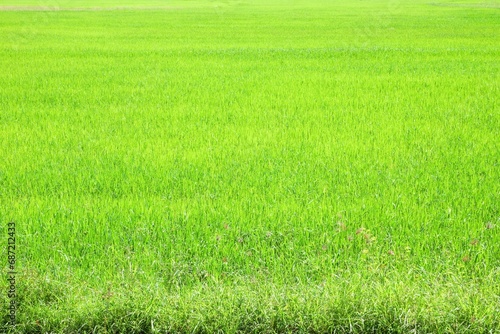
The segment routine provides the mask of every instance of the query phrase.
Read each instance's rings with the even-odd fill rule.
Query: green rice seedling
[[[8,276],[7,246],[9,222],[16,223],[16,325],[11,324],[8,280],[0,280],[1,331],[16,333],[191,333],[236,332],[367,333],[496,333],[499,329],[500,262],[499,69],[498,7],[494,2],[358,1],[113,1],[97,2],[92,0],[35,2],[0,0],[0,212],[5,244],[3,278]]]

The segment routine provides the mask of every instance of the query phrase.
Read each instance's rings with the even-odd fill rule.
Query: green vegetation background
[[[360,1],[144,1],[0,1],[0,217],[6,246],[8,221],[17,222],[17,327],[8,326],[8,297],[1,293],[2,331],[25,333],[296,332],[451,332],[492,333],[499,331],[500,294],[499,43],[500,7],[498,2]],[[7,280],[1,279],[0,290],[7,291]]]

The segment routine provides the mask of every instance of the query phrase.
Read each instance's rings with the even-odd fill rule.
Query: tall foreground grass
[[[497,333],[500,329],[500,213],[499,10],[496,2],[361,1],[261,1],[109,2],[84,1],[38,2],[0,0],[0,219],[6,247],[8,221],[17,223],[17,326],[9,325],[7,293],[1,293],[2,332],[34,333],[305,332]],[[6,292],[8,283],[2,275],[0,289]],[[7,255],[2,260],[3,273],[7,272]]]

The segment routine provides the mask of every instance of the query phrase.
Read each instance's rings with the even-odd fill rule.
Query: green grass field
[[[0,285],[1,332],[28,333],[500,333],[500,5],[499,1],[405,0],[260,1],[77,0],[0,0],[0,221],[2,228],[2,277]],[[16,223],[16,326],[10,324],[7,243],[9,222]]]

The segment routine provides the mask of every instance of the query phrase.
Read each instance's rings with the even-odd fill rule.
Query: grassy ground
[[[7,250],[7,223],[16,222],[17,326],[9,325],[7,293],[0,294],[1,332],[38,333],[292,332],[495,333],[500,332],[500,217],[499,2],[413,1],[236,1],[46,1],[0,1],[0,220]],[[8,282],[2,278],[0,288],[7,292]],[[2,273],[8,272],[6,250]]]

